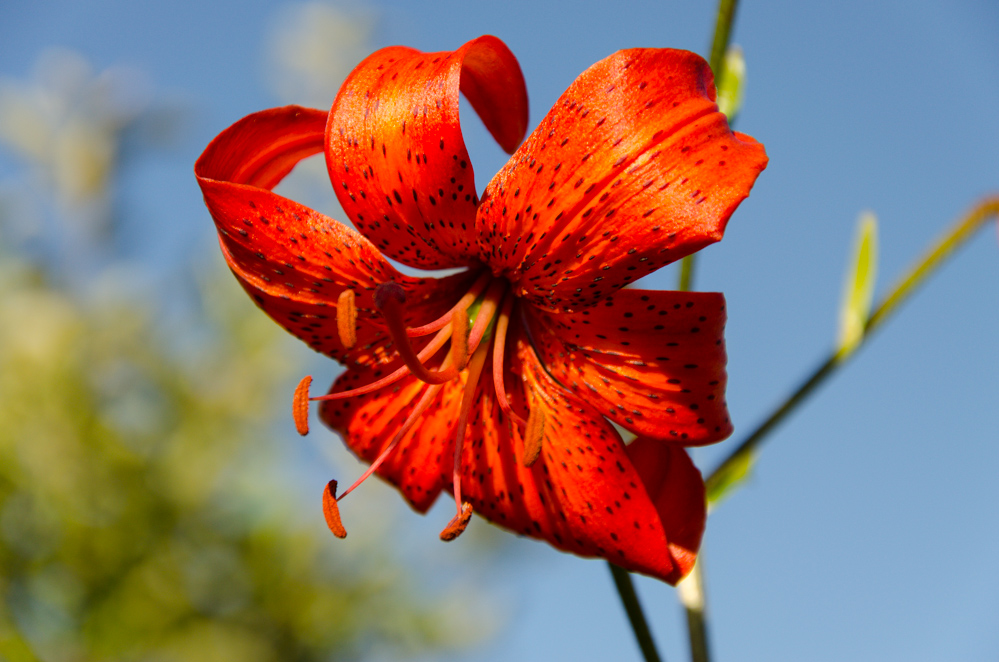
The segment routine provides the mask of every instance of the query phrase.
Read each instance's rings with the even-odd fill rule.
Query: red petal
[[[225,130],[210,143],[195,164],[195,173],[199,180],[208,179],[249,185],[269,190],[288,174],[299,161],[322,150],[327,112],[296,106],[286,106],[265,110],[245,117]]]
[[[525,307],[535,345],[550,374],[576,395],[616,423],[640,435],[679,442],[685,446],[713,443],[726,438],[732,431],[725,401],[726,357],[723,334],[726,319],[724,295],[714,293],[654,291],[622,289],[595,306],[573,313],[553,313]]]
[[[414,509],[423,513],[433,504],[444,485],[444,475],[450,483],[454,442],[463,384],[461,379],[446,383],[434,402],[422,415],[411,431],[407,433],[375,473],[397,487]],[[319,411],[320,418],[328,426],[342,435],[348,447],[364,461],[373,462],[392,439],[414,409],[426,385],[410,375],[395,384],[369,394],[336,401],[323,401]],[[393,364],[381,370],[352,369],[337,379],[330,392],[340,392],[367,384],[387,374],[397,366]]]
[[[545,409],[546,428],[539,459],[529,468],[523,465],[524,443],[520,430],[503,415],[494,398],[491,380],[483,379],[469,430],[469,445],[464,449],[462,494],[482,516],[517,533],[545,540],[557,548],[584,556],[600,556],[630,570],[673,581],[677,575],[668,550],[667,539],[658,511],[627,455],[618,433],[599,413],[562,389],[546,374],[524,334],[516,324],[510,394],[521,415],[526,418],[524,385],[537,395],[536,405]]]
[[[646,438],[640,437],[626,447],[626,452],[642,480],[649,495],[658,511],[669,542],[668,547],[674,570],[665,580],[674,585],[693,568],[705,526],[707,513],[704,483],[700,473],[683,449]]]
[[[374,287],[388,280],[398,281],[407,291],[407,312],[412,323],[427,323],[446,311],[462,292],[467,273],[440,280],[407,278],[398,273],[365,238],[344,225],[268,190],[292,169],[298,160],[321,150],[325,113],[292,106],[255,113],[230,126],[209,145],[194,167],[206,203],[216,223],[225,259],[243,286],[265,312],[312,347],[339,360],[367,363],[389,360],[382,347],[387,339],[381,319],[373,304]],[[336,325],[336,301],[344,288],[356,291],[358,341],[353,350],[343,348]]]
[[[714,102],[713,76],[705,61],[691,52],[660,49],[638,49],[619,52],[589,68],[571,85],[545,119],[485,190],[476,223],[481,260],[512,281],[520,294],[542,306],[565,309],[590,305],[622,286],[720,239],[730,215],[747,194],[768,161],[762,145],[747,136],[732,133]]]
[[[390,257],[417,268],[437,268],[467,265],[477,251],[468,244],[478,202],[472,169],[460,129],[459,112],[459,90],[464,93],[502,147],[511,152],[523,138],[527,124],[527,94],[520,68],[510,50],[497,37],[485,36],[469,42],[454,52],[424,53],[400,46],[379,50],[361,63],[345,81],[332,107],[326,132],[326,157],[331,180],[343,208],[358,229]]]

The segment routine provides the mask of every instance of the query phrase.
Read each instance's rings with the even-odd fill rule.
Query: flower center
[[[338,503],[379,468],[434,402],[445,384],[465,376],[456,435],[452,483],[457,513],[440,535],[442,540],[453,540],[466,529],[472,513],[471,504],[461,498],[461,458],[469,420],[479,382],[485,369],[490,366],[497,402],[503,412],[524,430],[528,449],[526,461],[529,465],[540,448],[540,432],[544,427],[543,415],[536,416],[534,406],[527,422],[512,410],[504,387],[504,362],[507,331],[516,301],[506,280],[484,271],[452,308],[438,319],[419,327],[407,327],[405,323],[406,291],[396,282],[382,283],[375,291],[375,304],[381,314],[393,344],[403,365],[384,378],[351,390],[309,398],[310,377],[303,378],[296,389],[293,410],[298,431],[303,435],[308,432],[308,402],[313,401],[340,400],[373,392],[391,385],[410,375],[424,383],[412,411],[361,477],[336,497],[336,482],[331,480],[324,494],[324,512],[331,530],[340,538],[346,535],[339,516]],[[356,342],[354,294],[346,289],[338,298],[337,315],[338,329],[342,344],[349,348]],[[418,353],[412,345],[410,339],[436,334]],[[446,345],[449,351],[435,368],[427,367]]]

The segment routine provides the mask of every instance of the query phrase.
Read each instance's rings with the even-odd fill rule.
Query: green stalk
[[[715,28],[709,60],[709,64],[716,77],[721,70],[724,57],[729,45],[731,29],[734,22],[735,12],[738,4],[737,0],[720,0],[717,15]]]
[[[646,662],[662,662],[662,659],[657,651],[630,575],[628,571],[612,563],[608,563],[615,585],[625,609],[640,649]]]
[[[677,584],[677,591],[678,597],[684,608],[687,619],[691,658],[693,662],[704,662],[710,659],[705,602],[705,594],[703,582],[703,556],[699,556],[690,574]]]
[[[710,493],[727,471],[740,462],[745,462],[771,431],[791,413],[796,407],[864,344],[875,329],[879,328],[954,251],[966,242],[990,218],[999,217],[999,196],[992,196],[983,200],[939,238],[931,247],[896,283],[885,297],[881,300],[864,325],[863,335],[858,343],[852,347],[846,346],[832,352],[771,415],[752,432],[706,479],[707,488]]]
[[[729,45],[731,31],[738,3],[738,0],[719,0],[715,29],[708,61],[712,71],[716,78],[716,82],[722,71],[724,58]],[[692,254],[683,258],[681,262],[681,270],[678,285],[678,291],[689,291],[692,287],[695,262],[695,255]]]
[[[687,622],[691,656],[692,662],[711,662],[707,630],[707,617],[704,609],[703,578],[702,570],[696,565],[691,579],[695,584],[701,600],[684,605]],[[724,58],[728,48],[738,0],[719,0],[717,16],[710,54],[708,60],[712,71],[717,78],[722,74]],[[688,291],[692,289],[695,264],[695,254],[682,258],[678,286],[679,291]]]

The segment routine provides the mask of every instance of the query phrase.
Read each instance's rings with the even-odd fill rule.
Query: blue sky
[[[993,226],[976,237],[836,376],[768,441],[747,487],[722,504],[709,520],[704,554],[714,648],[718,660],[993,660],[999,658],[999,480],[999,347],[999,243]],[[999,191],[999,6],[991,0],[933,0],[814,3],[745,0],[740,6],[733,40],[745,49],[749,84],[737,128],[765,143],[771,163],[736,214],[723,241],[700,254],[696,287],[725,292],[728,301],[729,401],[736,430],[732,440],[694,455],[701,467],[711,467],[827,353],[835,336],[843,269],[858,213],[873,209],[880,221],[879,294],[950,222],[986,193]],[[125,229],[135,257],[179,260],[212,246],[212,229],[190,168],[210,138],[241,116],[279,103],[265,82],[265,44],[282,4],[257,0],[155,3],[10,0],[0,11],[0,76],[26,78],[43,47],[73,47],[101,69],[114,64],[133,64],[146,72],[160,97],[187,108],[188,124],[180,146],[126,174],[135,226]],[[400,43],[426,50],[449,50],[482,33],[499,35],[520,59],[530,94],[532,127],[580,71],[619,48],[666,45],[705,53],[713,26],[714,2],[633,2],[622,8],[595,2],[415,2],[386,1],[351,7],[378,17],[372,47]],[[565,556],[530,541],[517,541],[473,579],[502,597],[505,628],[487,646],[455,655],[456,660],[639,659],[604,564]],[[644,578],[637,584],[666,659],[686,659],[685,625],[672,588]],[[481,188],[504,159],[467,113],[466,136]],[[412,570],[422,572],[432,553],[436,571],[467,558],[457,543],[412,555]],[[413,528],[406,536],[433,540],[448,515],[439,509],[426,518],[404,515]],[[648,287],[672,288],[676,277],[670,268],[649,279]],[[317,359],[317,372],[331,376],[332,368]]]

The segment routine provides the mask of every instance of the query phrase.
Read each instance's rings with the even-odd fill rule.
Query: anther
[[[530,467],[535,463],[539,456],[541,450],[545,429],[545,414],[538,402],[536,395],[533,399],[526,426],[524,441],[524,452],[523,463],[525,467]]]
[[[309,390],[312,380],[312,376],[306,376],[300,381],[295,390],[293,398],[293,416],[296,428],[299,434],[303,436],[307,435],[309,431],[308,419],[309,397]]]
[[[337,482],[334,480],[330,480],[323,492],[323,510],[327,525],[332,533],[337,537],[343,539],[347,534],[342,524],[339,511],[336,495]]]
[[[338,296],[336,316],[337,328],[340,341],[343,346],[348,349],[353,347],[357,341],[356,327],[357,313],[354,290],[346,289]]]
[[[440,540],[447,542],[452,541],[460,535],[467,527],[473,512],[472,505],[468,502],[462,502],[461,512],[454,517],[440,534]]]

